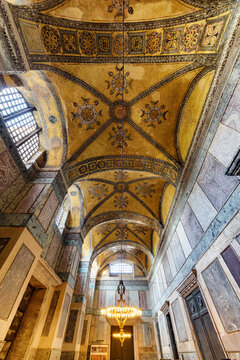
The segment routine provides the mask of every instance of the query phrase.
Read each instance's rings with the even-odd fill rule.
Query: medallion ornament
[[[102,110],[98,111],[96,110],[96,106],[100,103],[96,100],[94,101],[94,105],[90,105],[90,99],[81,98],[84,102],[84,104],[80,106],[75,102],[74,101],[73,106],[77,108],[77,112],[76,113],[72,112],[72,120],[73,122],[76,118],[80,120],[79,124],[78,125],[79,128],[82,128],[83,125],[86,125],[86,130],[93,129],[94,129],[93,125],[97,125],[98,127],[101,123],[98,119],[99,116],[102,116]]]
[[[159,126],[162,122],[162,120],[167,120],[166,118],[166,114],[169,112],[165,110],[165,105],[157,106],[159,101],[151,101],[151,106],[150,104],[146,104],[145,106],[146,110],[143,110],[142,108],[142,112],[141,117],[142,117],[144,122],[149,126],[156,128],[156,125],[159,124]]]
[[[117,72],[114,74],[113,72],[109,72],[108,75],[113,79],[111,80],[106,80],[104,81],[108,84],[107,88],[112,90],[109,91],[112,96],[115,92],[116,93],[116,97],[121,96],[123,91],[124,92],[127,94],[129,93],[128,87],[129,89],[130,87],[131,89],[133,80],[127,80],[130,74],[129,72],[125,72],[123,75],[123,70],[122,66],[120,69],[117,65],[115,68]]]
[[[50,54],[55,54],[60,52],[61,48],[60,36],[59,35],[58,31],[52,27],[48,26],[44,26],[41,31],[41,33],[44,45],[48,52],[52,53]]]

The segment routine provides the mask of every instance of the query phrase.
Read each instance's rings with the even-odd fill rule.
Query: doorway
[[[166,316],[168,328],[170,339],[173,356],[173,359],[179,359],[178,351],[177,348],[174,333],[173,329],[172,324],[171,318],[169,312]]]
[[[36,324],[41,306],[44,298],[46,289],[35,279],[32,277],[28,285],[21,301],[11,324],[7,334],[5,338],[5,343],[3,347],[2,351],[0,351],[0,360],[20,360],[25,359],[29,346],[31,339],[32,334]]]
[[[134,360],[134,353],[133,332],[133,326],[125,326],[124,328],[124,332],[127,333],[131,333],[131,338],[124,341],[123,347],[121,347],[121,344],[119,339],[113,337],[114,332],[115,333],[119,333],[119,327],[117,326],[111,326],[111,353],[110,360]]]
[[[199,288],[196,288],[186,299],[188,309],[193,325],[198,343],[204,360],[222,360],[225,356],[224,352],[221,345],[214,327],[207,308]]]

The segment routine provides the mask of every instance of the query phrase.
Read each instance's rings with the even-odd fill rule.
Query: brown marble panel
[[[164,271],[167,283],[170,284],[173,278],[173,277],[170,266],[169,261],[167,255],[167,253],[165,253],[165,254],[162,261]]]
[[[185,206],[181,217],[181,221],[183,225],[184,229],[189,241],[192,248],[193,250],[197,244],[200,240],[203,234],[203,230],[197,219],[188,202],[187,202]]]
[[[222,119],[222,122],[235,130],[240,131],[240,120],[239,122],[240,116],[240,82],[239,82],[236,87],[229,103]]]
[[[1,253],[4,249],[8,242],[9,242],[10,238],[0,238],[0,255]]]
[[[211,296],[226,331],[229,332],[240,330],[240,303],[238,298],[220,264],[218,260],[215,260],[209,267],[202,272],[202,274],[209,292]]]
[[[19,170],[16,165],[8,151],[3,151],[5,152],[0,153],[0,194],[1,194],[16,180],[20,173]]]
[[[70,312],[67,327],[65,335],[64,341],[68,343],[72,343],[73,341],[75,329],[78,314],[78,310],[70,310]]]
[[[26,195],[20,202],[14,211],[16,213],[27,213],[28,211],[34,203],[45,186],[44,184],[33,184],[33,185],[30,189]]]
[[[231,246],[230,246],[224,250],[221,254],[233,277],[237,283],[240,288],[240,261],[238,256],[235,252]]]
[[[51,302],[48,312],[47,317],[45,321],[44,327],[42,331],[42,336],[48,336],[52,322],[56,308],[58,300],[60,295],[60,291],[54,291],[54,293]]]
[[[75,246],[72,253],[72,258],[71,265],[72,263],[71,273],[73,277],[74,279],[76,275],[76,274],[79,264],[80,257],[78,249]]]
[[[34,359],[37,360],[48,360],[50,355],[51,350],[49,349],[37,349]]]
[[[60,360],[74,360],[75,356],[75,352],[62,352]]]
[[[176,232],[175,232],[173,236],[170,244],[170,248],[172,252],[172,254],[177,271],[179,271],[185,261],[185,257],[180,241],[178,236]]]
[[[139,305],[142,310],[147,310],[148,306],[147,308],[147,300],[146,291],[144,290],[140,290],[138,291],[139,299]]]
[[[63,332],[65,324],[68,311],[68,310],[70,303],[71,298],[69,294],[66,294],[66,295],[63,307],[60,321],[58,330],[57,337],[61,338],[63,336]]]
[[[71,256],[73,248],[72,246],[67,246],[63,247],[61,255],[61,260],[58,267],[58,271],[61,272],[66,272],[71,269],[69,269],[71,264],[70,263]]]
[[[85,344],[87,332],[88,322],[88,320],[84,320],[83,328],[82,332],[81,345],[83,345],[84,347]]]
[[[238,183],[237,178],[233,176],[229,176],[225,175],[226,170],[224,166],[219,162],[210,154],[208,154],[205,160],[198,178],[198,183],[209,199],[217,210],[220,210],[223,205]]]
[[[24,245],[22,245],[14,260],[2,281],[0,285],[0,319],[7,319],[25,280],[34,260],[35,257],[29,249]]]
[[[86,280],[86,275],[82,273],[78,273],[77,276],[76,284],[75,285],[74,294],[77,295],[84,295],[84,291]]]
[[[48,264],[53,268],[54,268],[58,258],[58,255],[61,249],[61,243],[57,236],[55,235],[54,235],[52,240],[47,251],[45,259]]]
[[[39,215],[38,219],[45,231],[49,228],[48,227],[52,220],[52,218],[59,204],[57,197],[54,191],[53,190],[50,196]]]

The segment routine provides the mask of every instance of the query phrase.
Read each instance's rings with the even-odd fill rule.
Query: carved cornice
[[[155,314],[152,318],[153,322],[156,323],[157,323],[158,319],[158,315],[156,312]]]
[[[37,263],[33,273],[33,276],[42,284],[47,288],[52,286],[55,287],[61,285],[62,281],[47,263],[43,258],[40,258]]]
[[[186,297],[198,286],[197,279],[197,271],[194,269],[192,269],[192,271],[189,275],[184,281],[178,288],[177,290],[181,296],[182,295],[184,298]]]
[[[169,301],[165,301],[165,303],[163,305],[160,309],[160,311],[162,311],[166,316],[168,314],[169,310]]]

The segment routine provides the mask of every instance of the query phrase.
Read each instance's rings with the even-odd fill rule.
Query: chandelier
[[[119,283],[117,290],[118,294],[119,294],[120,298],[117,302],[117,306],[111,306],[105,309],[101,309],[101,315],[103,315],[110,319],[116,319],[121,333],[121,329],[123,331],[125,324],[128,319],[136,319],[136,318],[141,316],[143,311],[133,306],[127,306],[124,299],[123,300],[123,296],[125,293],[125,287],[123,283],[123,280],[120,280]]]
[[[125,340],[131,338],[131,334],[129,333],[124,333],[124,331],[122,328],[119,333],[114,333],[113,336],[114,338],[118,338],[120,340],[121,344],[122,348],[123,346],[123,344]]]
[[[101,315],[103,315],[110,319],[116,319],[119,327],[120,331],[119,333],[115,333],[114,332],[113,337],[119,339],[122,347],[125,340],[131,338],[132,335],[130,333],[126,333],[124,332],[124,328],[125,324],[128,319],[136,319],[136,318],[141,316],[142,314],[142,310],[132,306],[127,306],[125,302],[125,299],[123,299],[123,295],[125,294],[125,287],[123,283],[123,280],[121,279],[118,286],[117,291],[120,297],[120,298],[117,302],[117,306],[112,306],[108,307],[105,309],[101,309]]]

